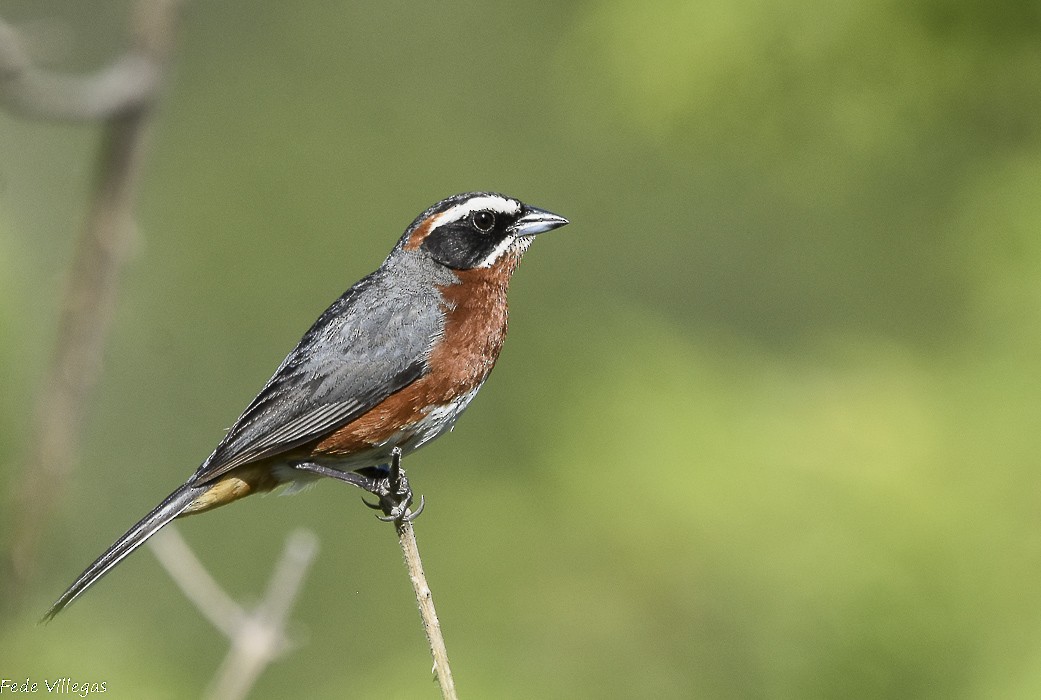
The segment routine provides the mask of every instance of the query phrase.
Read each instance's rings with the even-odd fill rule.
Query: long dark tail
[[[40,622],[49,621],[132,552],[160,529],[183,512],[196,497],[208,490],[208,486],[193,486],[186,484],[175,491],[121,537],[82,573],[54,604]]]

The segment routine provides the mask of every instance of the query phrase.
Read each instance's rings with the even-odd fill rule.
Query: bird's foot
[[[368,467],[356,471],[369,480],[371,485],[367,490],[378,498],[377,504],[362,500],[370,508],[383,511],[384,515],[377,518],[382,521],[393,522],[404,520],[411,522],[420,515],[425,506],[425,499],[421,496],[420,504],[415,512],[410,512],[409,508],[413,502],[413,493],[405,472],[401,465],[401,449],[396,447],[392,449],[392,460],[390,466]]]
[[[377,497],[378,503],[373,503],[363,500],[366,505],[385,514],[377,519],[388,522],[396,522],[404,519],[411,523],[422,511],[426,502],[422,498],[416,512],[408,512],[413,500],[413,494],[404,470],[401,466],[401,448],[393,448],[391,465],[364,468],[353,471],[344,471],[311,462],[305,462],[294,465],[296,469],[339,480],[356,486]]]

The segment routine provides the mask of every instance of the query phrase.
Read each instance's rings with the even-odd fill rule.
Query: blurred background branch
[[[0,19],[0,103],[16,114],[41,119],[103,120],[104,128],[90,207],[77,243],[62,302],[61,316],[51,366],[36,402],[35,421],[30,433],[23,474],[14,489],[13,535],[4,568],[7,604],[15,606],[34,570],[40,538],[56,506],[63,501],[65,484],[79,459],[84,418],[92,389],[99,378],[104,348],[118,294],[119,279],[135,235],[133,212],[148,140],[154,104],[161,93],[174,42],[181,0],[142,0],[135,5],[132,50],[99,74],[82,78],[52,74],[33,66],[16,31]]]
[[[158,561],[185,596],[208,621],[229,639],[234,638],[237,630],[243,626],[247,617],[246,611],[230,596],[223,589],[209,573],[181,535],[175,524],[170,524],[148,540],[147,544]]]
[[[34,65],[20,35],[11,25],[0,19],[0,104],[11,113],[24,118],[90,122],[108,119],[148,105],[158,94],[164,73],[165,51],[173,27],[167,26],[174,1],[141,3],[139,15],[147,9],[149,16],[140,18],[134,49],[116,60],[108,67],[91,75],[72,76],[51,72]]]
[[[286,653],[292,646],[285,632],[286,621],[309,569],[318,551],[318,540],[311,531],[297,530],[289,535],[263,598],[251,611],[247,611],[233,600],[210,575],[174,526],[167,526],[149,541],[150,548],[166,571],[190,601],[231,643],[231,648],[210,686],[206,697],[224,700],[235,700],[246,697],[263,670],[273,661]]]

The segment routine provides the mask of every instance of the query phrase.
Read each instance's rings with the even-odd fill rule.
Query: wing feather
[[[399,287],[385,282],[377,271],[351,288],[318,319],[231,428],[209,458],[198,468],[191,481],[196,484],[207,482],[245,464],[285,452],[323,436],[353,420],[425,374],[432,340],[443,332],[443,316],[439,311],[438,298],[402,294]]]

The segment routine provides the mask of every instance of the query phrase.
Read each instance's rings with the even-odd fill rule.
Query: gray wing
[[[231,428],[209,458],[199,468],[190,481],[196,484],[210,481],[239,466],[284,452],[316,439],[355,418],[424,375],[432,340],[443,333],[443,318],[434,299],[416,299],[385,283],[379,270],[356,284],[322,314]]]

